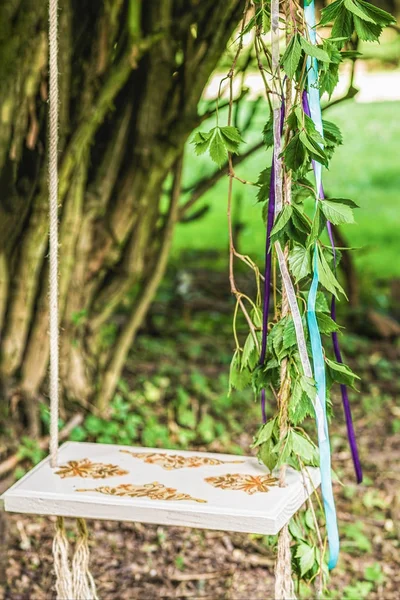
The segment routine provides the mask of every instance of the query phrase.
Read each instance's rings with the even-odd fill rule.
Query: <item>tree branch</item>
[[[224,166],[219,170],[215,171],[212,175],[205,177],[201,179],[188,189],[185,191],[193,190],[188,201],[180,207],[178,220],[182,220],[186,212],[210,189],[223,177],[228,174],[228,162],[226,162]],[[260,142],[241,155],[235,156],[232,160],[233,166],[236,166],[253,154],[259,150],[264,146],[263,142]]]
[[[341,97],[336,99],[322,107],[322,111],[324,111],[347,100],[354,98],[358,93],[359,91],[360,90],[352,85],[350,85],[345,95]]]
[[[155,261],[155,265],[141,291],[137,302],[134,303],[130,317],[115,343],[115,351],[111,359],[100,386],[97,401],[97,406],[101,413],[106,413],[109,402],[113,394],[127,357],[138,330],[145,317],[156,291],[165,271],[172,241],[174,228],[177,221],[179,199],[181,191],[181,182],[183,158],[182,156],[176,161],[175,174],[169,212],[164,229],[159,251]]]
[[[0,464],[0,477],[8,473],[14,469],[25,457],[18,452],[8,458]],[[61,441],[67,439],[72,431],[83,422],[83,414],[75,414],[65,426],[59,433],[59,440]],[[50,437],[48,435],[38,440],[38,447],[42,450],[47,450],[49,443]]]

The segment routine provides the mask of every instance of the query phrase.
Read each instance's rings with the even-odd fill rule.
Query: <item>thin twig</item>
[[[0,477],[8,473],[14,469],[26,457],[18,452],[8,458],[0,464]],[[59,440],[64,440],[68,438],[73,429],[79,426],[83,421],[83,415],[79,413],[73,416],[67,424],[59,432]],[[37,445],[41,450],[45,450],[48,448],[50,436],[48,435],[40,439],[39,438]]]

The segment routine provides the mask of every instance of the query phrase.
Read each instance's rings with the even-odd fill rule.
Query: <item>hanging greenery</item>
[[[338,83],[340,66],[358,57],[355,40],[377,41],[384,27],[395,22],[391,15],[363,0],[337,0],[323,9],[317,27],[313,0],[302,7],[294,0],[255,0],[246,4],[231,68],[220,84],[220,96],[226,87],[229,91],[227,124],[222,124],[217,110],[217,125],[208,132],[198,132],[193,140],[197,154],[209,153],[211,159],[220,166],[228,159],[228,214],[230,247],[229,276],[232,293],[236,299],[233,323],[235,347],[230,368],[230,390],[242,390],[251,386],[261,406],[263,423],[253,439],[259,458],[269,470],[279,469],[283,484],[286,465],[305,473],[308,467],[320,466],[328,545],[318,524],[315,511],[310,501],[307,511],[290,524],[292,565],[298,578],[317,582],[318,591],[322,591],[328,574],[327,558],[329,546],[329,568],[335,567],[339,546],[331,480],[330,453],[327,423],[332,413],[330,390],[335,383],[340,384],[351,450],[358,482],[362,476],[346,387],[355,388],[358,377],[342,360],[338,338],[341,327],[336,320],[336,301],[347,297],[336,275],[341,253],[335,246],[332,227],[355,222],[356,203],[348,198],[325,197],[322,181],[322,167],[328,168],[335,150],[344,140],[336,124],[322,118],[319,100],[324,93],[331,98]],[[268,117],[262,132],[265,149],[273,148],[272,164],[264,166],[256,182],[251,183],[237,176],[231,156],[240,152],[241,132],[232,125],[234,105],[233,80],[239,70],[237,66],[243,52],[252,53],[264,83]],[[263,274],[251,258],[238,252],[234,244],[231,215],[233,183],[255,186],[255,199],[261,206],[266,229],[266,248]],[[235,263],[242,260],[255,274],[256,294],[253,298],[239,288],[235,278]],[[317,435],[312,440],[303,427],[305,418],[316,419]],[[238,332],[238,320],[242,314],[248,328],[248,335],[242,339]],[[266,416],[266,402],[275,413],[269,420]],[[327,337],[332,336],[333,350]]]

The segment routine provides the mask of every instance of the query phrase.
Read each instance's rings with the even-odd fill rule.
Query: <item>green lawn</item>
[[[355,257],[362,276],[375,279],[400,277],[400,263],[398,259],[400,219],[400,118],[400,102],[361,104],[348,102],[331,109],[323,115],[339,125],[344,137],[344,145],[338,149],[332,161],[330,170],[324,174],[325,187],[328,194],[337,197],[347,197],[356,201],[361,207],[357,212],[357,225],[346,226],[344,231],[351,245],[356,248]],[[174,245],[174,255],[183,249],[216,249],[225,250],[227,246],[226,206],[227,182],[225,177],[199,201],[210,205],[210,209],[205,218],[189,223],[179,225]],[[264,228],[261,220],[260,209],[255,200],[257,189],[235,182],[235,197],[241,194],[243,220],[246,224],[241,239],[241,249],[261,262],[264,250]],[[185,185],[215,169],[207,156],[195,157],[191,144],[188,144],[184,178]],[[237,169],[238,175],[253,182],[261,169],[270,164],[270,153],[262,151],[250,158]],[[257,140],[266,117],[258,113],[251,130],[246,136],[246,142],[250,145]]]

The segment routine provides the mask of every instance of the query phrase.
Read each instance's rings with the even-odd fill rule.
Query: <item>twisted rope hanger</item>
[[[59,109],[58,66],[58,0],[49,0],[49,145],[48,168],[49,198],[49,358],[50,365],[49,380],[50,410],[50,440],[49,451],[51,468],[57,467],[59,438],[58,430],[59,410],[59,328],[58,277],[59,273],[58,262],[58,247],[59,243],[58,228],[58,131]],[[63,517],[57,517],[53,546],[54,568],[56,579],[56,591],[58,600],[98,600],[94,579],[89,570],[89,556],[88,533],[84,519],[77,518],[77,537],[75,550],[72,560],[72,571],[69,558],[69,544],[65,529]]]
[[[59,381],[59,337],[58,296],[58,128],[59,112],[58,105],[59,101],[58,78],[58,0],[49,0],[49,146],[48,169],[49,193],[49,324],[50,358],[49,390],[50,398],[50,464],[52,468],[57,467],[58,451]]]

